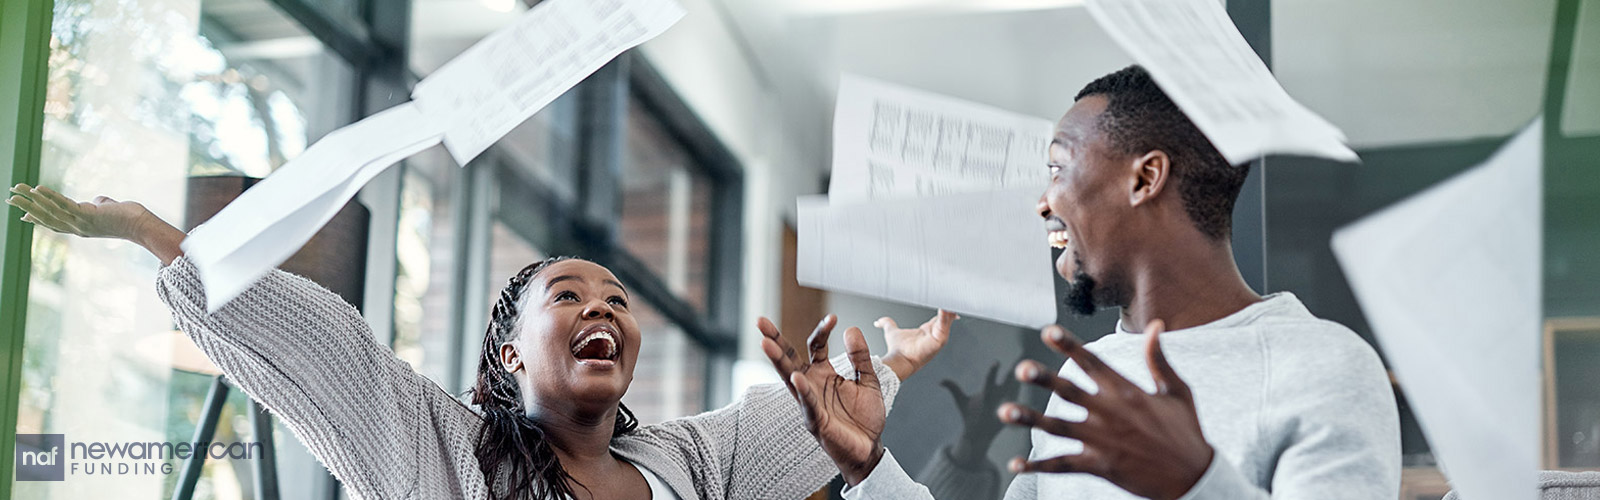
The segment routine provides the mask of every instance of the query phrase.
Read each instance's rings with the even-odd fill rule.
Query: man
[[[1231,212],[1249,167],[1230,165],[1141,68],[1134,65],[1088,84],[1058,124],[1048,153],[1053,180],[1037,206],[1049,229],[1048,243],[1062,250],[1055,268],[1071,284],[1066,303],[1081,315],[1109,307],[1122,308],[1117,331],[1087,346],[1057,326],[1044,329],[1044,343],[1071,358],[1055,375],[1033,360],[1017,365],[1017,379],[1049,389],[1054,395],[1043,414],[1010,402],[998,408],[1001,421],[1033,427],[1031,456],[1010,463],[1018,475],[1008,489],[1006,499],[1124,499],[1396,498],[1399,479],[1398,417],[1392,390],[1376,353],[1348,328],[1313,316],[1291,293],[1258,296],[1242,279],[1230,251]],[[881,444],[882,405],[862,404],[878,393],[870,372],[848,381],[829,370],[810,370],[773,341],[763,347],[805,408],[811,429],[848,481],[848,499],[927,499],[931,492],[911,480]],[[989,498],[991,492],[959,491],[965,474],[981,474],[946,466],[945,499]]]

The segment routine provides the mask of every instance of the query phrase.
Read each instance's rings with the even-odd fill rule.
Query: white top
[[[652,472],[648,468],[635,464],[636,468],[640,471],[650,488],[651,496],[651,500],[681,500],[681,498],[675,493],[662,481]]]
[[[1341,325],[1314,317],[1291,293],[1276,293],[1231,315],[1208,324],[1161,334],[1162,348],[1171,365],[1194,392],[1203,433],[1216,452],[1211,466],[1183,500],[1264,500],[1270,498],[1302,498],[1364,500],[1397,497],[1401,462],[1395,397],[1378,356],[1360,337]],[[994,491],[959,491],[965,484],[987,484],[973,479],[986,471],[969,471],[953,465],[942,452],[933,457],[939,472],[923,479],[934,492],[912,481],[887,452],[878,466],[862,483],[844,493],[848,500],[905,500],[938,498],[993,499]],[[1003,497],[1007,500],[1130,500],[1135,497],[1101,478],[1083,474],[1020,474]],[[1154,386],[1145,357],[1145,336],[1120,326],[1116,332],[1085,346],[1123,376],[1149,392]],[[1082,442],[1033,430],[1031,459],[1081,453]],[[1045,414],[1071,421],[1082,421],[1087,411],[1053,395]],[[1070,360],[1060,369],[1060,375],[1094,392],[1094,382]]]

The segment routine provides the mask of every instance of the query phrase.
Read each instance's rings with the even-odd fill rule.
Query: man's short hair
[[[1076,96],[1075,101],[1093,95],[1106,96],[1108,104],[1098,119],[1097,128],[1106,136],[1113,150],[1125,155],[1140,155],[1156,149],[1165,152],[1171,160],[1171,172],[1187,213],[1201,232],[1215,240],[1230,236],[1232,210],[1248,173],[1249,165],[1231,166],[1204,135],[1157,85],[1142,67],[1133,65],[1090,82]]]

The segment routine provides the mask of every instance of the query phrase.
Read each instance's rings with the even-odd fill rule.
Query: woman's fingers
[[[807,340],[807,345],[810,352],[809,362],[813,364],[828,362],[828,342],[832,330],[837,322],[836,316],[829,314],[822,319]]]
[[[879,382],[876,371],[871,360],[869,348],[861,330],[855,327],[850,327],[845,333],[845,342],[847,354],[857,373],[857,383],[873,388],[880,388]]]
[[[30,189],[27,197],[32,201],[45,210],[53,212],[57,215],[57,218],[63,218],[68,209],[68,207],[59,202],[56,198],[52,197],[49,193],[54,191],[46,191],[47,188],[39,187],[35,187]]]
[[[41,206],[32,199],[25,196],[17,195],[6,199],[7,203],[17,207],[27,213],[22,220],[42,226],[57,232],[73,234],[79,233],[76,229],[57,218],[55,213]]]
[[[44,198],[58,206],[63,210],[70,211],[77,208],[78,204],[77,202],[45,186],[34,187],[34,191],[44,195]]]

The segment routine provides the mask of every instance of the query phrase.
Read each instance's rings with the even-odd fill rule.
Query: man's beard
[[[1093,292],[1097,282],[1082,270],[1080,262],[1079,267],[1068,281],[1068,289],[1064,303],[1073,313],[1079,316],[1089,316],[1098,310]]]
[[[1103,307],[1109,307],[1119,304],[1122,298],[1120,291],[1109,287],[1105,287],[1085,271],[1085,266],[1081,258],[1074,257],[1074,273],[1068,281],[1068,288],[1064,303],[1076,316],[1090,316]]]

